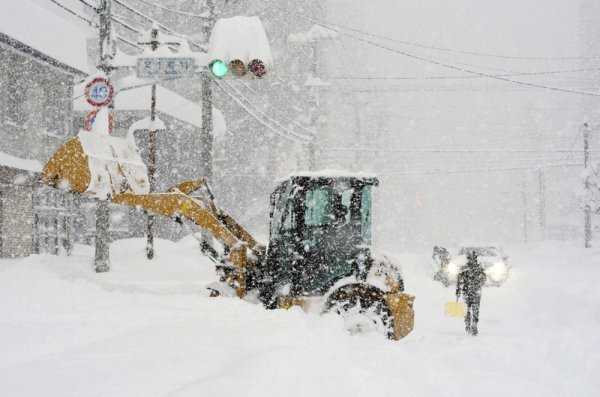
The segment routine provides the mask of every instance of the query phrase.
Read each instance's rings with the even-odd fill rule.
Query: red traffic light
[[[261,77],[266,74],[266,66],[261,60],[255,59],[251,61],[250,61],[248,65],[248,70],[253,74],[258,77]]]

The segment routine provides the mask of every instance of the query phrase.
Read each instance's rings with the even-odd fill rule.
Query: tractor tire
[[[323,313],[334,313],[340,315],[344,321],[344,328],[351,334],[364,334],[374,332],[381,334],[390,339],[394,337],[393,318],[384,298],[384,292],[373,286],[366,284],[353,284],[342,287],[330,294],[323,308]]]

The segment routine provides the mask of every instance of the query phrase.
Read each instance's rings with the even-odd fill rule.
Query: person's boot
[[[468,313],[466,318],[465,316],[465,329],[467,333],[471,333],[471,326],[470,317]]]
[[[471,335],[476,336],[478,333],[477,326],[476,324],[472,327],[471,328]]]

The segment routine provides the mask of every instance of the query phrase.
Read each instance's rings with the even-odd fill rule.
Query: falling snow
[[[595,276],[599,275],[600,195],[600,4],[592,0],[468,1],[198,0],[3,0],[0,20],[0,313],[4,326],[0,336],[0,395],[36,396],[227,395],[358,396],[592,396],[597,394],[600,296]],[[107,78],[108,84],[90,85],[97,77]]]

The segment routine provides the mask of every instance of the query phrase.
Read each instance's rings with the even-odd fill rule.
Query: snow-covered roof
[[[198,127],[202,127],[202,109],[200,104],[191,101],[179,95],[172,91],[157,85],[156,98],[156,111],[166,114],[185,122]],[[119,90],[117,87],[117,94],[115,97],[115,110],[145,110],[149,112],[151,104],[151,85],[125,90]],[[95,109],[89,105],[82,94],[84,89],[85,83],[77,85],[74,89],[74,94],[76,98],[74,102],[74,110],[79,111],[85,111]],[[224,116],[219,110],[213,107],[213,131],[215,136],[223,136],[226,130],[226,125]]]
[[[208,58],[210,61],[218,59],[226,63],[238,59],[247,64],[254,59],[258,59],[262,61],[268,69],[273,69],[273,59],[267,37],[262,23],[258,17],[235,16],[231,18],[224,18],[217,21],[214,26],[209,41]]]
[[[24,170],[34,172],[42,172],[42,164],[36,160],[19,158],[3,152],[0,152],[0,166],[4,166]]]
[[[2,0],[2,10],[0,14],[0,32],[66,65],[86,73],[89,69],[87,58],[87,42],[88,32],[65,18],[58,15],[59,8],[48,1],[48,8],[31,0]],[[57,14],[49,10],[50,5],[58,9]]]

